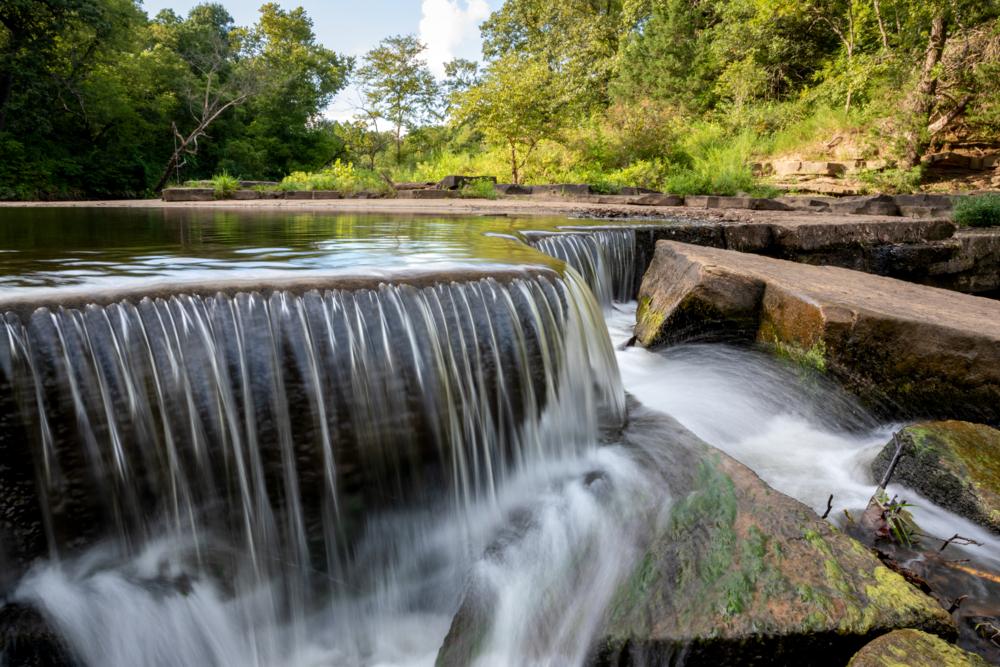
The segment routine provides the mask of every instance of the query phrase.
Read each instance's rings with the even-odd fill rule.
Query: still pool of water
[[[370,269],[431,269],[463,266],[549,264],[550,260],[522,242],[518,236],[526,230],[551,231],[571,222],[565,218],[451,217],[325,214],[314,213],[210,211],[157,209],[82,209],[0,208],[0,290],[13,297],[42,289],[126,288],[158,282],[207,281],[236,277],[259,279],[287,273],[329,273]]]

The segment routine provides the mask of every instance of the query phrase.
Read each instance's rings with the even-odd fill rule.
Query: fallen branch
[[[939,553],[944,551],[953,544],[961,546],[977,546],[982,547],[984,544],[969,538],[964,537],[956,533],[954,536],[943,541],[943,543],[939,550]]]
[[[963,595],[953,600],[948,610],[948,614],[952,614],[960,608],[962,604],[968,597],[968,595]]]
[[[969,104],[973,100],[973,95],[965,95],[952,109],[929,125],[928,132],[932,137],[940,133],[947,128],[953,121],[964,113]]]
[[[903,453],[904,443],[898,433],[894,433],[892,439],[896,446],[896,450],[892,459],[879,485],[879,490],[884,491],[890,482]]]
[[[826,520],[829,516],[832,511],[833,505],[834,495],[832,494],[828,497],[827,508],[824,514],[822,515],[821,519]]]

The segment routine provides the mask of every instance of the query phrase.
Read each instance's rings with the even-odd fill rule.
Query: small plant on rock
[[[494,184],[492,180],[483,178],[470,181],[460,190],[460,197],[468,199],[497,199],[497,193]]]
[[[883,516],[891,538],[902,546],[909,548],[916,542],[919,536],[910,511],[915,506],[904,501],[900,501],[896,496],[890,499],[884,491],[879,494],[877,499],[879,504],[883,509]]]
[[[959,226],[968,227],[989,227],[1000,226],[1000,194],[988,194],[961,198],[954,206],[954,220]]]
[[[211,179],[212,186],[216,199],[225,199],[231,197],[234,192],[240,188],[240,180],[224,171],[223,173],[215,176]]]

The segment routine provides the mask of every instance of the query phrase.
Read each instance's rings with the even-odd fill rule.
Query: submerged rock
[[[1000,302],[828,266],[811,266],[746,254],[664,241],[657,244],[655,256],[640,289],[636,336],[646,346],[695,340],[735,339],[761,342],[783,355],[830,373],[850,390],[887,414],[955,417],[990,423],[1000,421]]]
[[[74,659],[63,641],[41,613],[32,607],[17,603],[11,603],[0,607],[0,665],[8,665],[12,667],[73,667],[78,664]]]
[[[878,638],[866,646],[851,659],[848,667],[985,667],[988,663],[977,655],[967,652],[932,635],[912,629],[895,631]]]
[[[899,434],[904,444],[903,454],[893,476],[893,481],[910,487],[938,505],[985,526],[993,531],[1000,532],[1000,431],[985,425],[954,421],[922,423],[908,427]],[[872,472],[878,479],[884,474],[895,452],[896,444],[889,442],[872,464]]]
[[[838,531],[804,505],[770,488],[748,468],[704,444],[669,417],[641,409],[632,412],[624,440],[663,472],[666,493],[674,499],[668,520],[650,516],[644,549],[624,577],[607,610],[603,630],[595,637],[590,665],[844,665],[855,652],[874,637],[897,628],[915,627],[952,639],[957,631],[941,606],[882,565],[866,548]],[[490,624],[491,600],[473,585],[464,600],[438,658],[438,665],[466,665],[474,662]]]

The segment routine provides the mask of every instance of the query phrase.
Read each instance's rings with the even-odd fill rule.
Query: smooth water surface
[[[6,295],[19,296],[41,288],[123,288],[167,282],[220,280],[227,278],[265,278],[284,273],[321,273],[445,268],[457,266],[549,264],[552,260],[525,244],[519,233],[526,230],[553,231],[571,221],[561,218],[451,217],[330,214],[315,212],[251,212],[195,210],[78,208],[0,209],[0,289]]]

